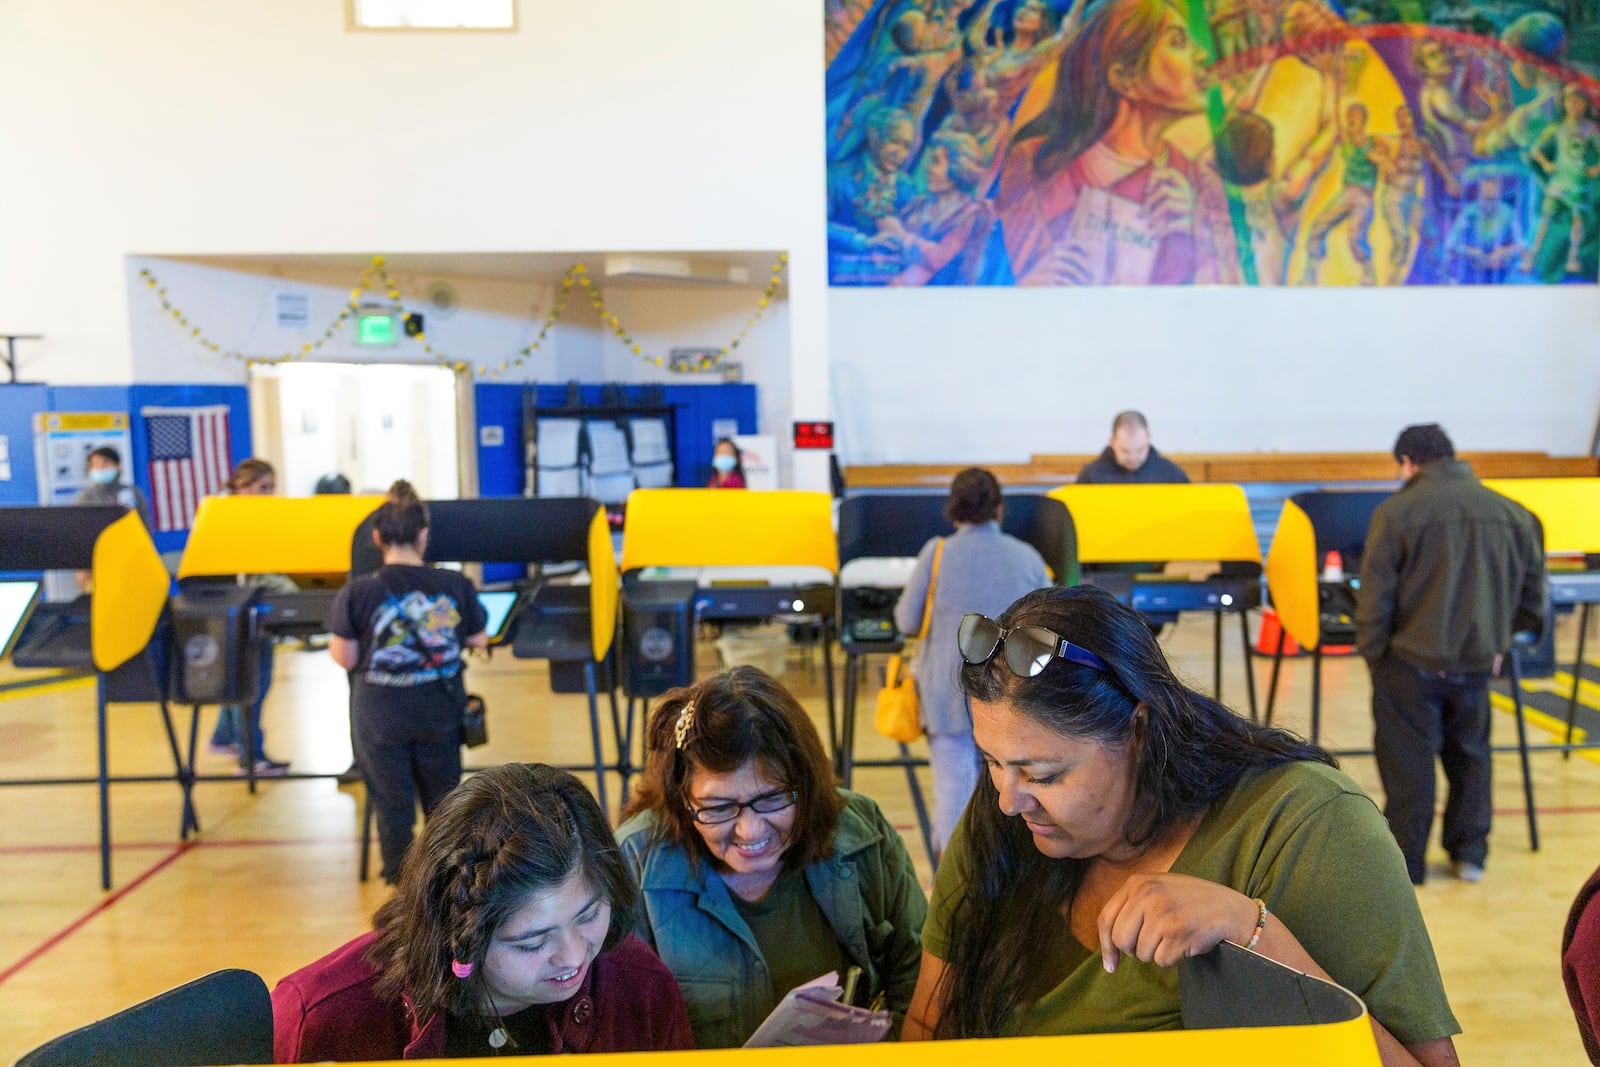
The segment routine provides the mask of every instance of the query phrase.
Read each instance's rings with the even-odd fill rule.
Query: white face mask
[[[712,465],[717,471],[723,473],[728,473],[734,470],[737,463],[737,458],[724,454],[713,456]]]
[[[89,479],[94,483],[100,485],[109,485],[117,482],[120,474],[120,468],[108,467],[94,469],[88,472]]]

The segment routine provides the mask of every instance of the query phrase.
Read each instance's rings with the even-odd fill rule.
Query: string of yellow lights
[[[584,291],[601,324],[644,363],[678,373],[714,370],[738,349],[766,311],[780,289],[788,255],[779,254],[753,311],[741,331],[715,353],[707,351],[686,362],[646,353],[631,332],[607,306],[602,289],[590,277],[585,263],[577,263],[563,273],[552,308],[544,317],[534,340],[497,364],[477,364],[454,358],[438,347],[421,331],[406,336],[421,345],[424,354],[439,364],[480,377],[497,378],[520,366],[544,345],[551,330],[563,319],[574,287]],[[383,256],[377,254],[361,273],[359,285],[351,290],[348,301],[315,339],[303,344],[298,350],[274,357],[250,356],[217,343],[168,297],[168,290],[148,267],[140,270],[139,274],[164,311],[192,342],[221,357],[243,362],[247,366],[270,365],[307,360],[321,350],[362,307],[362,299],[370,292],[385,294],[395,314],[405,315],[398,283],[388,273]]]

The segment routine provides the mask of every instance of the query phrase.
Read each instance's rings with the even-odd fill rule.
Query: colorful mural
[[[833,285],[1374,285],[1594,283],[1600,268],[1600,80],[1600,2],[1593,0],[899,0],[825,0],[830,279]]]

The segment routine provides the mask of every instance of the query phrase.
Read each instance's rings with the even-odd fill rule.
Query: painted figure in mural
[[[861,281],[870,281],[873,273],[884,276],[883,264],[896,264],[890,275],[897,269],[901,241],[895,220],[911,199],[911,185],[902,168],[910,157],[914,136],[911,118],[900,108],[879,107],[866,117],[866,141],[857,157],[835,165],[829,172],[829,247],[836,260],[836,274],[859,275]]]
[[[1445,163],[1448,173],[1458,173],[1472,156],[1472,140],[1484,124],[1484,120],[1467,112],[1460,103],[1460,84],[1461,64],[1456,56],[1438,41],[1424,37],[1412,49],[1412,62],[1423,83],[1417,94],[1419,116],[1423,133]]]
[[[1451,270],[1451,279],[1460,284],[1496,284],[1504,281],[1523,246],[1522,230],[1515,213],[1503,198],[1500,177],[1493,173],[1485,173],[1477,182],[1476,199],[1465,207],[1454,223],[1446,239],[1445,248]]]
[[[1367,131],[1368,110],[1362,103],[1352,103],[1346,108],[1344,125],[1338,142],[1343,165],[1343,183],[1338,196],[1314,217],[1308,238],[1307,261],[1304,278],[1305,284],[1316,284],[1319,272],[1327,251],[1327,240],[1333,229],[1344,223],[1348,246],[1361,271],[1361,285],[1376,284],[1375,270],[1368,238],[1374,211],[1374,194],[1378,177],[1378,161],[1374,158],[1377,142]]]
[[[992,19],[999,0],[989,0],[975,17],[968,33],[968,41],[1002,100],[1014,101],[1022,94],[1058,51],[1064,38],[1074,32],[1086,0],[1079,0],[1058,27],[1049,6],[1041,0],[1018,0],[1012,8],[1008,29],[998,34],[998,43],[990,45]]]
[[[1018,285],[1188,283],[1195,275],[1193,163],[1167,143],[1164,135],[1171,123],[1205,109],[1201,52],[1189,36],[1186,16],[1165,0],[1110,0],[1087,16],[1060,56],[1054,90],[1046,110],[1018,131],[1000,178],[999,206],[1006,254]]]
[[[981,263],[981,253],[993,220],[989,206],[976,198],[976,188],[986,173],[979,146],[972,136],[954,131],[935,134],[922,158],[917,178],[918,192],[891,230],[899,237],[906,267],[890,285],[971,284]]]
[[[1415,118],[1409,107],[1401,106],[1395,110],[1396,135],[1379,139],[1374,152],[1383,180],[1379,198],[1380,209],[1391,236],[1390,260],[1392,268],[1390,284],[1403,284],[1410,259],[1414,236],[1421,232],[1425,223],[1424,178],[1425,165],[1431,163],[1453,197],[1460,196],[1460,185],[1455,175],[1450,172],[1432,145],[1418,135]]]
[[[1527,13],[1511,22],[1500,35],[1500,41],[1510,49],[1510,99],[1491,94],[1489,99],[1491,110],[1474,141],[1475,154],[1485,158],[1526,152],[1545,129],[1561,119],[1560,98],[1562,81],[1548,69],[1563,62],[1567,46],[1567,31],[1555,16],[1543,11]]]
[[[1579,85],[1572,83],[1563,88],[1561,100],[1565,117],[1558,124],[1548,127],[1529,150],[1529,159],[1547,175],[1537,230],[1522,262],[1523,271],[1533,271],[1536,257],[1549,235],[1551,219],[1561,213],[1570,219],[1565,270],[1568,275],[1581,272],[1580,256],[1590,199],[1589,181],[1600,175],[1600,162],[1594,162],[1600,154],[1600,128],[1591,120],[1589,100]]]
[[[1250,108],[1230,117],[1213,136],[1217,181],[1203,184],[1202,200],[1210,202],[1207,216],[1220,219],[1208,226],[1208,233],[1228,224],[1216,214],[1227,211],[1225,182],[1234,187],[1242,203],[1258,285],[1275,286],[1287,284],[1288,264],[1309,191],[1328,166],[1338,140],[1337,111],[1340,81],[1336,75],[1342,60],[1337,50],[1302,58],[1323,72],[1317,128],[1300,152],[1280,170],[1276,156],[1276,135],[1271,122]],[[1204,262],[1196,281],[1238,284],[1244,280],[1237,258],[1219,253],[1207,258],[1218,273],[1208,278]]]
[[[986,169],[999,153],[1010,127],[1008,100],[1002,96],[992,81],[987,68],[978,57],[968,57],[946,77],[946,94],[952,110],[941,120],[937,133],[958,133],[971,136],[977,144],[981,161]]]

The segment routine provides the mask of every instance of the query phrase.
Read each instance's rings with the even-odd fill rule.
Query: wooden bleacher
[[[1198,482],[1316,484],[1395,481],[1397,474],[1392,454],[1384,452],[1348,453],[1259,453],[1222,453],[1164,454]],[[1480,478],[1592,477],[1600,475],[1600,456],[1552,456],[1544,452],[1464,452],[1458,457],[1469,463]],[[852,489],[947,487],[955,474],[974,463],[904,464],[854,465],[844,468],[845,483]],[[1027,464],[984,464],[1004,486],[1054,487],[1075,481],[1077,472],[1098,454],[1034,454]]]

